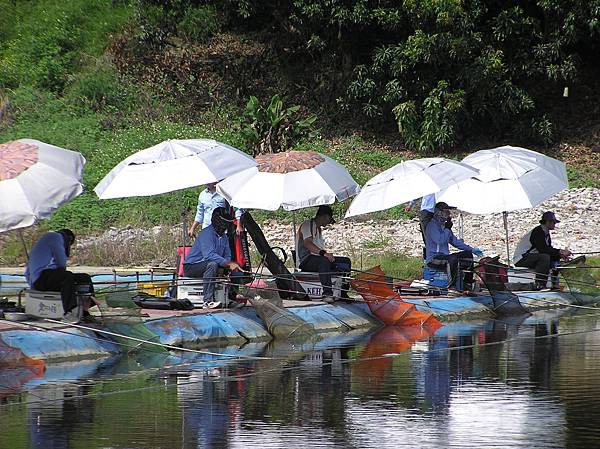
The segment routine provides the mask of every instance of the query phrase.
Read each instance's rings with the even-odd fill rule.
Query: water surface
[[[451,324],[439,329],[432,338],[416,330],[388,328],[375,332],[358,332],[295,345],[255,343],[242,348],[244,354],[270,357],[266,360],[223,361],[213,357],[143,353],[136,356],[49,365],[43,378],[27,378],[26,374],[0,372],[0,448],[334,448],[600,448],[600,313],[588,310],[578,314],[567,310],[511,319]]]

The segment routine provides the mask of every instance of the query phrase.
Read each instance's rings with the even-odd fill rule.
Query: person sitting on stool
[[[95,302],[93,285],[90,275],[85,273],[74,273],[66,269],[67,263],[71,248],[75,241],[75,235],[70,229],[62,229],[58,231],[45,233],[32,247],[25,274],[28,283],[31,288],[40,291],[60,291],[64,313],[63,320],[75,325],[79,320],[74,311],[77,306],[77,285],[86,285],[92,301]],[[90,303],[85,303],[83,307],[83,321],[93,321],[89,312]]]
[[[556,224],[560,222],[552,211],[548,211],[543,213],[538,225],[529,233],[524,236],[517,246],[515,253],[516,266],[529,268],[534,270],[536,274],[535,283],[535,289],[541,289],[546,287],[548,275],[551,269],[559,265],[561,259],[567,260],[572,254],[568,249],[559,249],[552,247],[550,231],[555,229]],[[558,288],[558,279],[553,279],[553,288]],[[526,247],[530,248],[523,252]]]
[[[221,268],[229,269],[232,283],[241,283],[244,276],[239,265],[232,258],[227,231],[233,219],[223,207],[213,209],[210,225],[201,230],[183,264],[183,272],[186,277],[203,279],[204,291],[204,302],[214,302],[215,280]]]
[[[335,256],[326,250],[326,245],[322,235],[322,228],[335,222],[333,218],[333,212],[330,206],[326,205],[320,205],[314,218],[303,222],[298,231],[297,254],[300,269],[304,271],[319,272],[319,278],[323,288],[322,293],[324,302],[334,302],[332,284],[332,272],[344,272],[349,273],[351,270],[351,260],[346,257]],[[341,297],[347,298],[348,285],[343,285]]]
[[[464,289],[472,289],[473,277],[472,269],[473,265],[473,254],[481,257],[483,253],[481,249],[472,247],[468,245],[462,240],[456,237],[451,230],[452,224],[449,210],[457,208],[449,206],[444,202],[439,202],[435,205],[433,217],[426,227],[426,259],[427,265],[433,268],[441,265],[440,261],[445,261],[449,264],[453,283],[457,286],[457,277],[459,265],[462,269],[469,270],[465,273],[464,280]],[[449,249],[449,244],[461,250],[461,251],[450,254]]]

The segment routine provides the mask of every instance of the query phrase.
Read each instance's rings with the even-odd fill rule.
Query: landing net
[[[567,290],[573,297],[577,303],[581,305],[586,304],[595,304],[600,303],[600,267],[594,266],[589,266],[586,261],[586,258],[582,256],[577,258],[558,267],[559,274],[564,280],[567,286]]]
[[[315,330],[313,326],[290,311],[282,306],[282,301],[277,291],[267,290],[257,290],[256,295],[249,298],[256,312],[265,324],[269,333],[275,338],[283,338],[287,339],[298,338],[309,338],[315,336]]]
[[[384,273],[378,265],[368,270],[357,275],[351,283],[353,288],[360,294],[368,305],[372,313],[387,325],[420,326],[426,326],[430,329],[437,329],[443,325],[430,313],[421,312],[417,310],[415,305],[403,301],[398,293],[388,284]]]
[[[160,337],[146,327],[142,318],[141,308],[134,303],[132,293],[128,291],[117,291],[105,293],[105,304],[99,306],[102,316],[103,325],[113,333],[129,337],[160,343]],[[167,349],[154,345],[149,345],[142,343],[133,343],[131,339],[119,337],[113,337],[119,344],[131,347],[131,351],[138,350],[142,350],[156,352],[168,352]]]

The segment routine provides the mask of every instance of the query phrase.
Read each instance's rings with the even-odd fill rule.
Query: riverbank
[[[269,341],[273,338],[266,325],[253,307],[247,306],[237,310],[202,310],[182,311],[142,309],[145,327],[158,337],[157,343],[184,348],[204,348],[219,345],[237,345],[241,347],[249,343]],[[11,322],[0,319],[0,340],[9,346],[21,349],[25,355],[36,359],[51,360],[102,357],[123,353],[123,347],[111,339],[111,335],[92,328],[76,327],[41,320],[22,322]],[[294,315],[308,323],[318,335],[330,333],[343,334],[366,329],[375,329],[384,325],[371,312],[367,304],[361,301],[343,302],[328,304],[317,301],[284,301],[284,307]],[[420,311],[434,314],[444,325],[452,322],[493,317],[492,300],[487,294],[474,297],[453,297],[449,298],[421,297],[404,298],[405,302],[415,304]],[[569,307],[574,301],[566,292],[519,292],[520,300],[527,312]],[[128,342],[132,346],[140,345],[138,340]]]
[[[534,208],[510,213],[508,219],[509,245],[512,252],[521,237],[537,225],[543,211],[553,210],[561,221],[552,235],[554,247],[567,247],[573,252],[600,252],[600,189],[595,188],[566,189]],[[158,266],[173,266],[175,261],[175,247],[181,244],[181,225],[172,227],[158,226],[149,229],[127,228],[110,228],[101,234],[79,238],[74,253],[74,264],[107,265],[106,261],[110,261],[117,266],[139,265]],[[379,220],[359,218],[346,220],[337,217],[338,222],[324,230],[324,238],[334,254],[343,254],[352,257],[355,267],[370,263],[369,258],[382,253],[397,253],[416,258],[421,257],[423,242],[418,227],[418,219]],[[504,259],[506,252],[506,243],[502,214],[476,215],[464,214],[463,239],[471,245],[482,248],[486,255],[501,255]],[[291,222],[270,219],[263,222],[261,226],[271,246],[281,246],[289,252],[293,245],[293,235]],[[453,231],[458,235],[460,231],[459,219],[455,218]]]

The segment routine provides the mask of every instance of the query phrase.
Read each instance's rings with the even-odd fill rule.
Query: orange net
[[[27,356],[19,349],[6,345],[0,337],[0,398],[8,397],[18,392],[21,386],[31,379],[43,377],[45,369],[45,363],[41,360],[33,359]]]
[[[379,385],[387,379],[387,373],[392,367],[394,359],[390,355],[399,354],[410,349],[415,342],[421,340],[425,340],[432,336],[436,329],[431,329],[416,327],[386,326],[372,336],[361,353],[356,363],[352,365],[353,373],[364,377],[368,377],[371,384]]]
[[[415,305],[405,302],[401,299],[400,294],[392,289],[385,278],[385,274],[381,269],[379,265],[357,275],[352,282],[352,286],[363,298],[367,303],[372,313],[386,325],[418,326],[426,327],[433,332],[443,325],[430,313],[425,313],[417,310]]]

